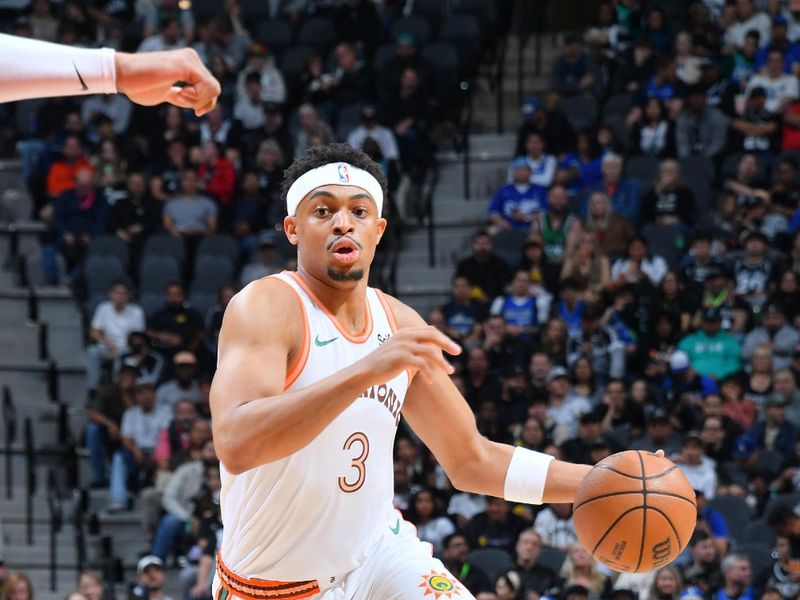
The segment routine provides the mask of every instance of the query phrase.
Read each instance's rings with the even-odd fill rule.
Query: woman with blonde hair
[[[561,588],[565,589],[574,585],[580,585],[588,589],[590,593],[590,599],[605,597],[609,594],[611,587],[611,582],[609,577],[599,569],[597,563],[581,545],[576,543],[570,546],[565,560],[559,573],[561,580]]]
[[[86,570],[81,573],[78,579],[78,591],[82,594],[89,600],[102,600],[105,586],[101,576],[96,571]]]
[[[677,569],[671,566],[666,566],[657,570],[648,596],[648,600],[677,600],[682,591],[683,585],[682,577]]]
[[[626,253],[628,241],[634,236],[634,229],[625,217],[613,212],[610,198],[603,192],[598,191],[591,194],[588,202],[587,213],[583,228],[585,232],[593,233],[596,238],[598,250],[603,254],[613,257],[619,257]]]
[[[572,252],[568,255],[562,267],[560,280],[571,278],[579,282],[583,290],[583,299],[589,302],[597,301],[605,288],[610,282],[610,266],[608,258],[598,250],[594,233],[585,233],[580,236],[579,242]]]
[[[7,577],[0,588],[0,600],[33,600],[33,592],[30,580],[26,575],[20,572],[14,572]]]
[[[748,376],[745,381],[744,397],[753,401],[757,407],[763,408],[767,397],[773,392],[773,351],[770,345],[765,342],[756,346],[750,357],[749,365],[744,369],[748,372]]]

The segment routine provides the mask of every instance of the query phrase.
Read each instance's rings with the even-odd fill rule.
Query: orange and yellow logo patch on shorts
[[[423,580],[418,587],[423,588],[424,592],[423,596],[433,595],[434,600],[438,600],[441,597],[450,598],[454,596],[460,596],[461,587],[459,582],[446,573],[441,573],[432,571],[427,575],[422,576]]]

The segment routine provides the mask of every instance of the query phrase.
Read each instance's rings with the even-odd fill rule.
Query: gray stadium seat
[[[678,247],[676,242],[683,237],[683,233],[678,225],[661,225],[652,224],[645,226],[642,230],[642,234],[648,242],[649,250],[651,254],[663,256],[672,271],[676,268],[681,258],[682,253],[682,249]]]
[[[116,280],[126,278],[125,271],[119,259],[115,256],[110,256],[93,254],[87,257],[84,267],[86,276],[87,288],[87,296],[90,298],[94,296],[101,295],[105,297],[111,284]]]
[[[201,315],[205,321],[207,315],[210,309],[214,307],[217,303],[217,294],[206,292],[200,292],[190,295],[189,302],[190,306],[196,310]]]
[[[163,307],[165,302],[164,297],[164,291],[157,293],[153,292],[141,293],[138,300],[138,303],[144,312],[147,318]]]
[[[760,450],[757,454],[753,465],[754,471],[762,473],[767,473],[773,478],[778,476],[781,472],[786,462],[786,457],[781,453],[776,451]]]
[[[175,281],[182,282],[181,266],[174,257],[167,255],[149,255],[144,257],[140,266],[140,276],[139,283],[141,294],[150,293],[158,294],[163,298],[165,288],[168,283]]]
[[[683,183],[693,192],[695,203],[695,209],[698,219],[708,214],[714,208],[714,193],[710,183],[703,178],[691,176],[682,176]]]
[[[192,284],[190,296],[202,292],[216,294],[220,286],[226,283],[233,281],[234,273],[234,263],[224,256],[203,255],[198,257],[197,261],[195,261],[195,278]]]
[[[347,135],[354,129],[360,125],[362,121],[361,116],[361,110],[363,106],[361,103],[352,103],[344,106],[337,112],[336,135],[338,141],[346,141]]]
[[[261,21],[255,29],[255,39],[259,42],[266,44],[272,54],[279,58],[283,53],[292,43],[292,30],[290,24],[283,20],[276,20],[274,21]],[[262,0],[257,0],[257,4],[266,5]]]
[[[492,238],[493,252],[507,262],[513,268],[519,265],[522,255],[522,250],[527,236],[526,232],[515,229],[501,230]]]
[[[575,96],[561,99],[559,107],[565,114],[573,128],[577,131],[588,128],[594,124],[597,118],[598,111],[596,102],[592,99],[584,96]]]
[[[149,237],[145,242],[143,250],[143,257],[154,255],[166,255],[175,258],[179,264],[183,263],[185,255],[185,249],[182,239],[166,234],[156,234]]]
[[[326,17],[316,16],[303,21],[298,28],[296,39],[296,44],[313,46],[319,50],[324,51],[331,47],[336,40],[336,34],[334,25],[332,21]]]
[[[787,506],[793,509],[800,503],[800,492],[796,492],[789,494],[781,494],[770,498],[767,503],[764,512],[764,516],[767,517],[774,508],[780,505]]]
[[[239,244],[235,238],[226,234],[213,234],[203,238],[198,245],[195,262],[201,256],[207,255],[222,256],[227,257],[234,265],[238,262],[240,254]]]
[[[557,548],[542,546],[541,549],[537,564],[550,568],[554,573],[558,574],[565,560],[567,553],[564,551]]]
[[[626,116],[632,107],[634,98],[632,94],[622,93],[611,96],[605,103],[602,110],[603,117],[607,117],[613,115],[621,115]]]
[[[270,15],[269,10],[269,2],[265,2],[264,0],[240,0],[240,4],[242,13],[242,18],[243,22],[250,23],[257,22],[263,20],[269,19]]]
[[[287,49],[280,58],[280,69],[286,79],[295,78],[304,70],[308,58],[315,52],[314,47],[310,46],[294,46]]]
[[[486,573],[490,580],[493,581],[501,574],[509,570],[513,564],[511,558],[508,553],[503,550],[492,548],[481,548],[472,551],[469,555],[469,562]]]
[[[434,29],[438,29],[448,12],[449,6],[449,0],[415,0],[413,4],[412,14],[417,15],[424,15],[428,20]]]
[[[752,575],[752,579],[755,581],[759,580],[761,574],[773,565],[775,560],[772,556],[773,549],[771,545],[761,544],[743,544],[736,547],[736,552],[744,554],[750,559]]]
[[[422,45],[429,42],[432,38],[432,29],[428,18],[422,15],[414,15],[416,16],[404,17],[399,19],[394,22],[391,29],[391,40],[394,40],[400,33],[408,33],[413,35],[417,44]]]
[[[692,178],[703,179],[709,184],[713,183],[715,174],[715,167],[713,161],[707,157],[701,156],[697,156],[686,159],[679,160],[682,178]]]
[[[765,545],[771,547],[775,544],[776,535],[774,531],[768,527],[766,519],[758,519],[747,524],[739,537],[734,536],[739,543],[746,544]]]
[[[470,73],[476,71],[480,62],[481,46],[481,30],[480,23],[476,17],[470,14],[453,14],[443,23],[439,37],[441,41],[450,42],[457,50],[462,71]]]
[[[433,95],[439,103],[444,105],[450,101],[457,89],[459,62],[459,53],[453,45],[447,42],[436,42],[425,45],[420,54],[422,62],[432,73],[432,89]]]
[[[736,496],[726,495],[717,496],[707,503],[710,507],[722,514],[728,527],[728,531],[741,530],[751,521],[753,516],[752,511],[743,498]]]
[[[88,255],[95,255],[114,256],[119,260],[124,268],[127,268],[129,261],[129,249],[127,244],[121,239],[114,235],[104,235],[93,238],[87,250]]]
[[[657,157],[649,156],[637,156],[626,161],[625,168],[625,173],[627,177],[634,179],[642,183],[644,188],[647,189],[652,186],[657,176],[659,167],[661,161]]]

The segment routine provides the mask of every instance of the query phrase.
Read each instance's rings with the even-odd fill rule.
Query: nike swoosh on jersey
[[[390,529],[394,535],[398,535],[399,533],[400,527],[400,523],[399,518],[398,518],[394,527],[390,527]]]
[[[81,91],[85,91],[89,89],[81,75],[78,70],[73,60],[73,65],[74,67],[80,83],[81,85]]]
[[[328,340],[321,341],[318,336],[316,336],[314,341],[316,346],[318,347],[322,347],[327,345],[337,340],[338,336],[330,339]]]

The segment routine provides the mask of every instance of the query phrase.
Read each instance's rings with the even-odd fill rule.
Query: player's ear
[[[291,216],[286,216],[284,219],[284,231],[289,241],[293,246],[298,244],[296,218]]]
[[[379,218],[377,221],[377,243],[380,243],[382,237],[385,231],[387,224],[387,220],[384,218]]]

